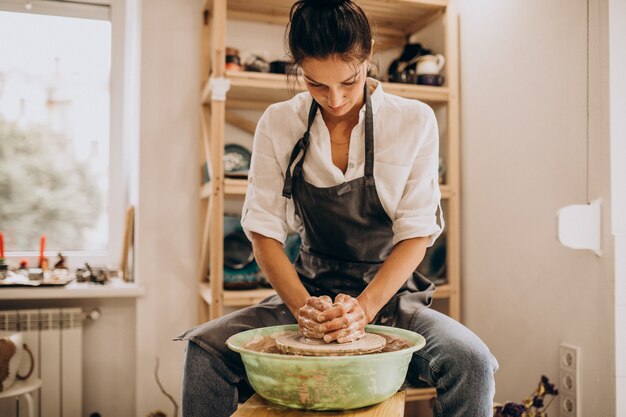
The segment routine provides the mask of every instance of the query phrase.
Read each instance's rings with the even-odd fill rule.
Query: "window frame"
[[[132,48],[128,48],[125,41],[126,33],[133,31],[127,30],[126,19],[126,0],[91,0],[79,2],[69,2],[54,0],[0,0],[0,11],[84,18],[100,20],[107,20],[111,22],[111,64],[110,83],[109,180],[107,209],[109,217],[107,250],[95,251],[63,251],[68,263],[72,269],[83,266],[86,261],[93,266],[119,266],[125,222],[125,213],[129,200],[129,156],[131,149],[128,139],[135,133],[125,117],[125,113],[138,114],[138,110],[129,112],[133,106],[132,93],[124,90],[125,79],[132,73],[132,68],[124,59]],[[16,265],[22,257],[28,259],[31,266],[35,266],[39,254],[38,251],[13,251],[7,250],[5,254],[7,262],[12,266]],[[46,250],[45,254],[52,266],[56,261],[57,251]],[[32,7],[30,11],[25,7],[29,2]],[[133,47],[138,48],[136,42]]]

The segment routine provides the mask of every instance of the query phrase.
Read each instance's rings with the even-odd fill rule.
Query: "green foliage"
[[[68,139],[35,127],[22,129],[15,123],[9,122],[0,117],[0,229],[8,239],[6,250],[37,250],[40,234],[46,234],[49,250],[82,250],[85,240],[85,232],[92,227],[101,211],[102,203],[95,179],[88,166],[77,159],[68,144]]]

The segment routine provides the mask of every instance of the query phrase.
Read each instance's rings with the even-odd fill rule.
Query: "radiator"
[[[78,308],[53,308],[47,309],[9,310],[0,311],[0,330],[23,332],[24,341],[29,347],[35,358],[35,368],[32,376],[42,380],[42,388],[33,394],[35,417],[80,417],[82,413],[82,310]],[[17,405],[15,399],[2,399],[0,403],[0,416],[14,417],[26,415],[27,406],[23,399]],[[22,361],[21,373],[25,374],[28,369],[28,358]]]

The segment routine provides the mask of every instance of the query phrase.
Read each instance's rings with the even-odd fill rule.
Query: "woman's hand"
[[[367,322],[366,314],[356,298],[351,297],[345,294],[338,294],[333,303],[331,298],[327,296],[315,297],[310,297],[302,308],[300,308],[297,319],[299,327],[299,331],[303,336],[314,339],[322,339],[327,343],[334,341],[341,343],[347,343],[357,340],[362,337],[365,333],[364,329]]]
[[[335,302],[330,309],[325,310],[322,314],[327,321],[323,324],[328,331],[323,335],[323,339],[327,344],[335,340],[339,343],[346,343],[354,341],[364,336],[367,320],[365,312],[359,303],[357,299],[344,294],[340,294],[335,297]]]
[[[299,309],[297,320],[300,334],[306,337],[314,339],[323,339],[328,329],[324,322],[326,322],[325,312],[329,310],[333,307],[332,300],[329,296],[324,295],[320,297],[309,297],[307,300],[305,305]]]

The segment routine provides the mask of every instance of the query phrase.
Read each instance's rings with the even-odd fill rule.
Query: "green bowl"
[[[404,382],[412,354],[426,345],[424,337],[414,332],[403,329],[376,325],[367,325],[366,330],[373,333],[390,335],[408,340],[413,346],[398,351],[354,356],[299,356],[257,352],[244,348],[249,341],[258,336],[273,336],[298,331],[298,326],[294,324],[253,329],[236,334],[227,340],[228,348],[241,354],[250,384],[259,395],[272,402],[292,408],[319,410],[342,410],[358,408],[378,403],[388,398],[398,391]]]

